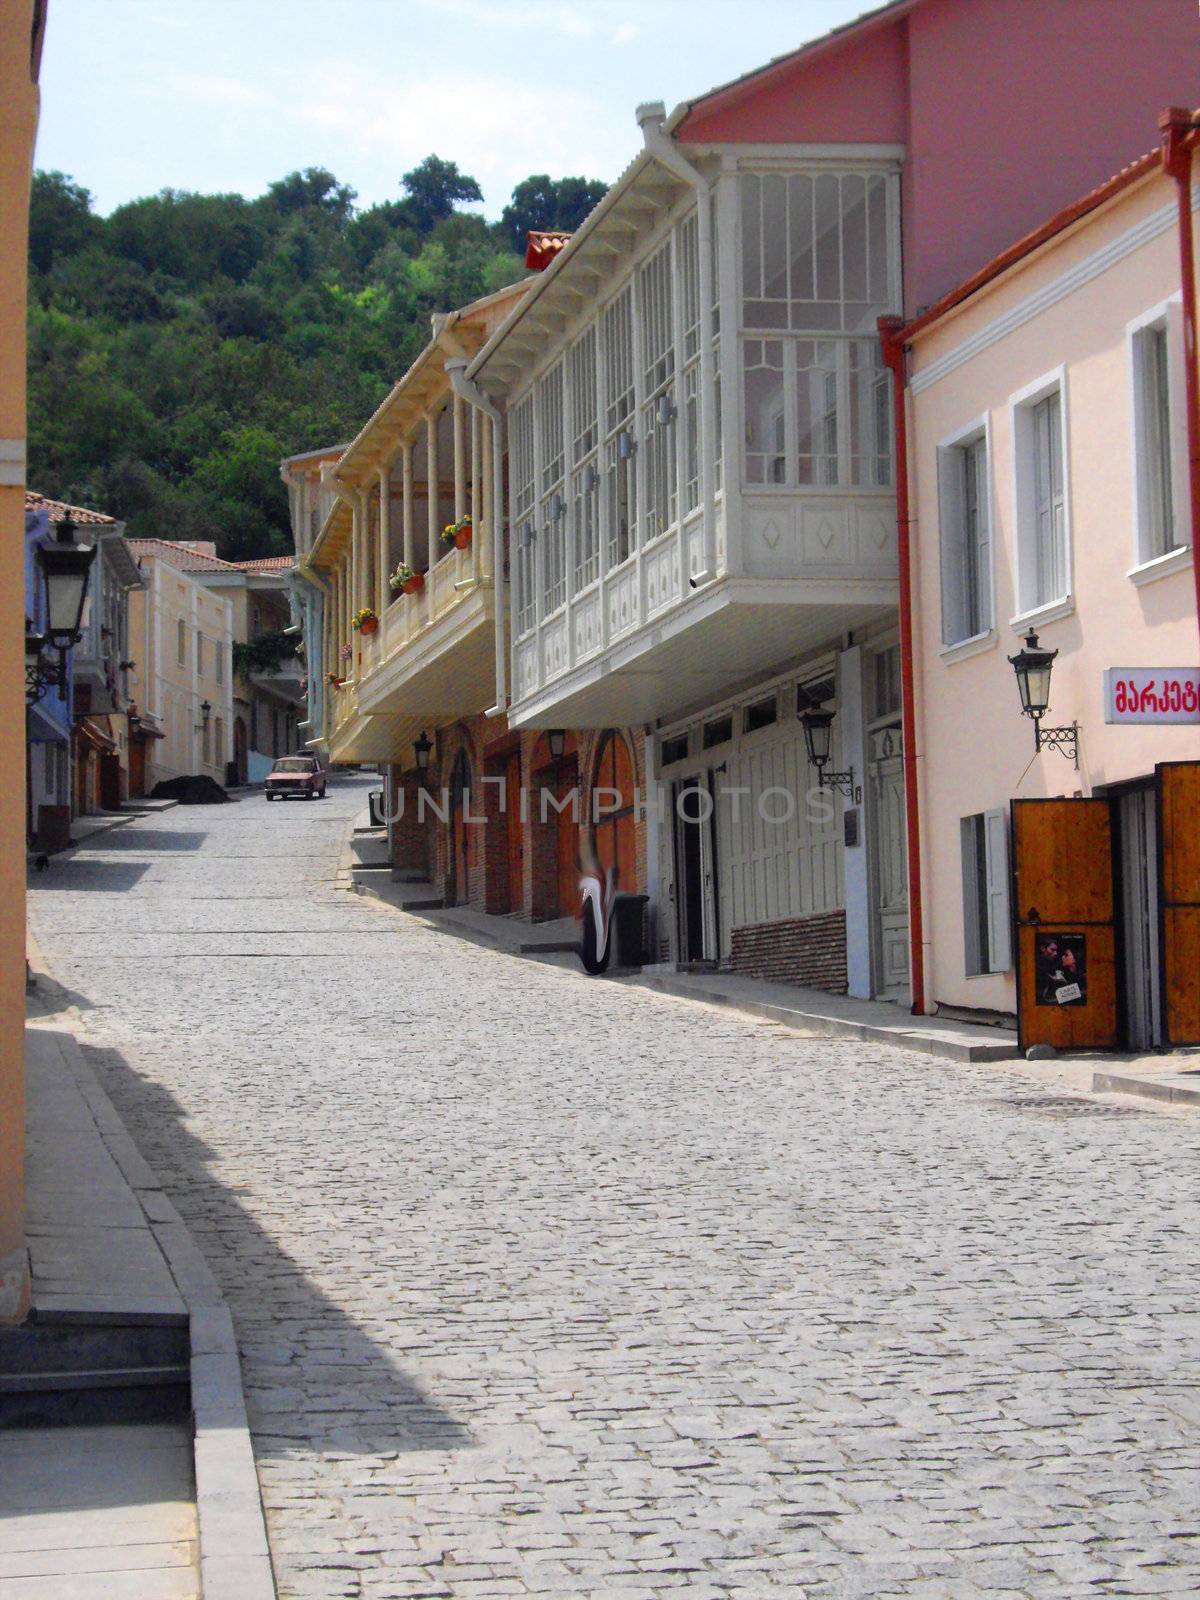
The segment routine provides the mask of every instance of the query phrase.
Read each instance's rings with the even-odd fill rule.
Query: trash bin
[[[384,827],[384,792],[381,790],[369,791],[368,800],[370,826],[375,827]]]
[[[614,898],[610,934],[612,943],[611,968],[639,969],[645,961],[645,910],[649,897],[644,894],[619,894]]]

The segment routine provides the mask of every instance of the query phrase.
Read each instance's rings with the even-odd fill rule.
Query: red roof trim
[[[545,270],[571,239],[572,233],[549,230],[528,230],[527,235],[527,247],[525,262],[526,267],[538,271]]]
[[[907,342],[985,286],[1023,258],[1143,178],[1161,168],[1161,153],[1157,149],[1146,154],[1073,203],[1066,207],[1002,252],[912,320],[896,329],[894,338],[902,343]]]

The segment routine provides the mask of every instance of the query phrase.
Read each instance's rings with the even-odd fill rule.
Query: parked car
[[[315,758],[302,755],[294,755],[277,759],[264,782],[267,801],[292,797],[311,799],[326,796],[327,773]]]

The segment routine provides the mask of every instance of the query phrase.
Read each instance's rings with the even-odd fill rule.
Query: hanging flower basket
[[[353,646],[348,642],[341,647],[341,659],[345,661],[351,660],[353,655]]]
[[[378,616],[372,608],[364,607],[352,615],[351,622],[352,627],[363,634],[372,634],[378,629]]]

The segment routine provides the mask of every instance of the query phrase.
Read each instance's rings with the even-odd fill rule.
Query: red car
[[[268,801],[292,797],[308,799],[323,798],[326,792],[327,774],[315,758],[297,755],[277,759],[265,780],[265,793]]]

